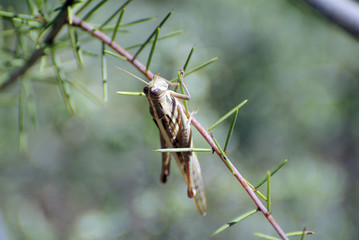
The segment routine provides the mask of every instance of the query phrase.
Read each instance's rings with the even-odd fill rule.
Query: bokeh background
[[[359,97],[358,42],[317,14],[299,1],[271,0],[205,0],[161,1],[137,0],[127,7],[123,22],[159,15],[158,20],[127,28],[131,32],[118,35],[117,42],[126,47],[144,41],[164,16],[174,8],[174,14],[160,31],[164,34],[179,29],[185,29],[184,34],[158,43],[151,70],[169,79],[176,77],[176,71],[182,67],[191,48],[195,44],[195,50],[189,69],[215,56],[220,56],[220,60],[186,79],[191,96],[190,109],[199,109],[196,118],[207,128],[224,114],[246,98],[250,100],[240,111],[228,154],[241,173],[254,184],[288,156],[290,161],[272,179],[272,211],[274,217],[286,232],[302,230],[304,226],[318,233],[307,239],[356,239],[359,233],[358,202]],[[115,95],[115,90],[142,91],[143,83],[113,68],[118,65],[138,75],[133,66],[108,56],[109,102],[106,107],[94,103],[75,89],[71,91],[75,104],[77,115],[69,114],[55,84],[55,73],[50,70],[39,73],[36,67],[25,76],[32,81],[38,128],[33,130],[29,114],[25,116],[25,130],[27,137],[27,151],[20,154],[18,146],[18,106],[2,102],[0,110],[0,240],[40,239],[209,239],[212,232],[228,221],[255,207],[240,185],[216,156],[209,153],[198,153],[206,186],[208,205],[207,217],[199,215],[192,200],[187,198],[184,180],[174,161],[169,182],[164,185],[159,182],[161,163],[160,154],[151,151],[159,147],[158,131],[148,112],[146,98]],[[77,68],[72,51],[68,50],[58,53],[70,79],[80,83],[98,98],[102,99],[101,63],[99,58],[86,56],[83,68]],[[211,239],[256,239],[254,232],[277,235],[262,215],[258,213]],[[119,5],[119,1],[110,1],[91,18],[92,23],[102,23]],[[84,33],[81,37],[83,49],[100,55],[101,45],[97,40],[87,41],[89,37]],[[21,13],[28,13],[26,1],[1,1],[1,6],[6,9],[10,7]],[[215,129],[214,134],[223,144],[230,120]],[[209,147],[194,129],[196,147]],[[14,86],[5,93],[18,94],[18,87]],[[145,52],[139,58],[144,61],[148,57]],[[54,1],[48,1],[55,8],[59,4]]]

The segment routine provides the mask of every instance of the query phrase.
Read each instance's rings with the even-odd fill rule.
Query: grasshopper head
[[[143,90],[147,97],[152,99],[154,98],[158,99],[162,97],[166,92],[168,90],[168,86],[169,86],[166,80],[156,75],[153,79]]]

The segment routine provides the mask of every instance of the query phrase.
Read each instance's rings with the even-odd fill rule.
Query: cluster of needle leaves
[[[47,81],[56,85],[61,93],[62,99],[70,115],[76,113],[73,97],[73,91],[77,91],[97,104],[106,104],[108,100],[108,87],[107,60],[108,56],[115,57],[120,62],[128,62],[134,66],[151,81],[154,75],[149,71],[156,47],[159,41],[181,34],[182,30],[162,34],[160,30],[173,13],[173,10],[167,14],[143,42],[124,48],[116,43],[116,37],[123,32],[128,32],[127,28],[133,25],[155,20],[153,17],[140,19],[131,22],[123,23],[126,7],[132,0],[126,1],[103,22],[99,24],[89,24],[90,19],[108,0],[103,0],[96,3],[91,0],[81,2],[68,0],[62,6],[49,6],[48,0],[40,0],[36,1],[28,0],[27,4],[31,14],[19,14],[9,10],[0,10],[0,27],[6,26],[6,29],[0,29],[1,54],[0,79],[0,106],[7,106],[18,105],[18,125],[20,150],[25,150],[26,142],[25,114],[29,115],[32,127],[37,128],[36,105],[34,99],[34,90],[32,86],[34,81]],[[259,200],[255,201],[257,208],[249,211],[230,221],[211,234],[215,235],[258,212],[262,212],[271,223],[282,239],[286,239],[290,236],[300,236],[303,240],[306,235],[314,233],[305,229],[301,231],[283,234],[279,226],[271,216],[271,177],[287,163],[288,159],[285,159],[258,183],[254,185],[245,180],[241,184],[248,187],[246,191],[251,191],[265,202],[266,206],[262,206]],[[73,50],[77,66],[81,67],[84,63],[85,56],[97,57],[101,59],[103,94],[103,101],[94,95],[81,84],[70,77],[58,56],[60,52]],[[248,100],[245,100],[236,106],[205,131],[210,134],[215,145],[211,145],[210,149],[197,148],[191,149],[159,149],[155,151],[177,152],[182,151],[213,151],[217,149],[220,157],[232,173],[240,180],[241,176],[231,162],[226,153],[240,109]],[[215,127],[231,117],[232,119],[223,148],[212,134]],[[203,68],[216,61],[218,57],[209,60],[190,69],[188,67],[195,48],[192,48],[182,68],[185,72],[185,77]],[[82,48],[82,43],[96,39],[102,46],[101,56]],[[146,47],[151,47],[145,64],[140,63],[137,59]],[[118,91],[117,94],[144,96],[141,92],[128,92]],[[257,236],[266,239],[280,239],[267,235],[256,233]],[[10,86],[18,85],[18,91],[7,91]],[[262,193],[259,188],[267,183],[266,194]],[[35,76],[28,70],[32,68],[41,73]],[[67,28],[67,34],[58,34],[62,28]],[[169,81],[181,83],[180,74],[177,78]],[[48,77],[49,69],[53,69],[54,76]],[[187,104],[184,100],[184,107],[188,113]],[[181,90],[183,92],[182,84],[180,84]],[[202,127],[197,124],[197,129]],[[258,199],[256,196],[251,199]],[[132,56],[129,51],[133,52]]]

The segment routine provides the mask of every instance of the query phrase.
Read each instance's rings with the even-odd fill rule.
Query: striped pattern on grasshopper
[[[189,100],[191,98],[186,90],[187,95],[180,94],[169,89],[169,86],[174,84],[156,75],[153,80],[144,88],[144,92],[148,100],[150,112],[156,125],[159,128],[161,148],[193,148],[193,143],[191,127],[191,114],[187,116],[181,105],[179,99]],[[187,184],[187,194],[189,198],[193,198],[200,214],[205,215],[206,213],[206,200],[200,166],[197,158],[194,152],[174,152],[172,153],[182,173]],[[162,163],[161,182],[165,184],[170,172],[170,167],[171,153],[167,152],[162,152]]]

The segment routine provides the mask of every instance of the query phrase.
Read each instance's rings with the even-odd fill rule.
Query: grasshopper
[[[169,85],[177,85],[179,84],[172,83],[156,75],[152,81],[145,87],[143,91],[147,98],[149,103],[149,109],[155,123],[159,130],[161,147],[164,148],[193,148],[193,143],[191,127],[190,127],[192,115],[193,113],[187,116],[180,103],[179,99],[190,100],[190,96],[184,84],[183,85],[187,95],[177,93],[169,89]],[[200,166],[197,157],[193,151],[189,151],[187,152],[174,152],[172,153],[182,173],[187,184],[187,194],[189,198],[193,198],[200,214],[205,215],[206,211],[206,200]],[[171,153],[167,152],[162,152],[162,169],[160,178],[162,183],[166,183],[168,177],[170,172],[170,167]],[[183,79],[183,71],[181,71],[181,83]]]

